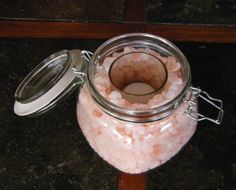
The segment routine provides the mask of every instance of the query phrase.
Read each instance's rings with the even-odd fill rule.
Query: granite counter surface
[[[77,48],[95,50],[103,41],[60,39],[0,39],[1,48],[0,53],[0,84],[1,88],[0,97],[0,190],[24,190],[33,189],[42,190],[77,190],[81,189],[88,190],[94,190],[117,189],[117,170],[107,164],[90,148],[78,126],[75,113],[76,99],[76,93],[47,113],[36,118],[17,117],[13,112],[14,93],[19,83],[38,63],[51,54],[60,50]],[[191,65],[193,78],[193,85],[198,86],[207,91],[213,96],[222,98],[224,102],[225,115],[222,126],[218,126],[208,122],[200,122],[194,136],[178,155],[166,164],[147,173],[147,190],[154,190],[225,190],[231,190],[236,189],[236,92],[236,44],[212,44],[190,43],[176,43],[186,55]],[[200,111],[207,113],[212,112],[200,105]]]
[[[19,1],[11,0],[0,0],[0,18],[5,19],[34,19],[32,20],[39,19],[55,21],[56,20],[64,20],[86,22],[121,22],[125,20],[124,14],[125,10],[125,0],[95,0],[91,1],[81,0],[40,0],[36,1],[30,0],[23,0]],[[156,23],[177,23],[184,24],[182,23],[195,24],[211,24],[236,25],[236,0],[203,0],[205,1],[197,0],[149,0],[145,2],[145,9],[147,17],[147,22]]]

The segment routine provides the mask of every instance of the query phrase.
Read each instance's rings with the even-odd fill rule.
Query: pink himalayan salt
[[[112,63],[115,59],[114,57],[106,57],[103,63],[103,65],[106,71],[108,72],[110,67]]]
[[[172,99],[180,92],[183,86],[183,82],[182,78],[179,78],[178,73],[181,67],[180,68],[180,63],[179,63],[172,57],[164,57],[160,55],[160,53],[154,51],[149,49],[140,49],[142,48],[137,49],[129,47],[125,47],[123,53],[127,53],[141,51],[147,52],[152,54],[158,58],[163,61],[163,62],[166,66],[168,73],[168,81],[176,86],[175,90],[175,94],[171,93],[167,93],[167,91],[165,90],[162,94],[163,99],[160,99],[161,103],[157,105],[162,105]],[[110,83],[109,80],[108,71],[111,65],[115,58],[113,57],[106,57],[104,61],[104,63],[101,67],[105,66],[105,72],[98,72],[96,73],[95,78],[95,84],[98,90],[99,91],[104,95],[104,88],[106,85],[106,90],[110,92],[112,92],[112,88]],[[122,64],[123,67],[120,68],[120,70],[123,75],[121,78],[127,77],[128,76],[132,76],[133,73],[129,70],[130,65],[126,64],[128,65]],[[149,80],[152,75],[152,69],[145,69],[145,65],[138,69],[141,69],[144,74],[144,78],[145,80]],[[101,73],[102,73],[104,79],[104,83],[100,83],[96,85],[96,79],[98,75],[99,77]],[[151,62],[155,62],[155,59],[151,57],[144,54],[143,53],[141,57],[143,60],[147,60],[147,56]],[[169,89],[164,87],[164,89],[168,90]],[[109,97],[107,98],[112,101]],[[132,105],[131,107],[135,106],[136,105]],[[107,97],[107,94],[104,96]],[[150,107],[154,107],[153,105]],[[136,53],[132,54],[135,55]],[[121,53],[118,54],[121,55]]]
[[[94,101],[88,91],[86,83],[81,90],[79,96],[79,100],[77,106],[77,116],[81,129],[90,145],[102,158],[115,167],[123,172],[135,174],[145,172],[151,169],[159,166],[166,162],[178,152],[187,142],[193,134],[196,128],[196,122],[184,114],[187,104],[183,103],[170,115],[164,119],[153,122],[140,124],[122,121],[111,116],[102,111]],[[95,85],[102,95],[113,103],[126,108],[141,109],[145,109],[159,106],[167,102],[178,94],[181,90],[183,86],[183,80],[177,76],[177,73],[181,67],[177,66],[178,63],[173,59],[165,58],[169,75],[167,83],[161,94],[157,94],[146,104],[131,103],[124,99],[118,91],[112,91],[106,68],[98,69],[95,78]],[[161,60],[163,57],[155,51],[156,56],[159,56]],[[172,67],[167,66],[172,63],[177,64]]]
[[[110,99],[115,99],[119,100],[122,99],[122,95],[117,91],[112,91],[110,95],[109,96]]]
[[[186,107],[185,103],[181,104],[171,115],[163,120],[144,124],[140,124],[121,121],[101,111],[88,92],[86,85],[81,89],[79,97],[79,102],[77,106],[77,115],[80,126],[91,147],[105,160],[112,165],[123,172],[135,174],[145,172],[162,164],[169,160],[172,157],[184,146],[193,134],[196,128],[196,122],[183,114]]]
[[[166,65],[167,69],[169,72],[173,72],[179,70],[181,67],[180,63],[176,61],[174,57],[168,57],[167,60]]]

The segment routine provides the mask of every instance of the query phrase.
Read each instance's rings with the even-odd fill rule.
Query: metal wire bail
[[[87,61],[89,62],[91,58],[91,56],[94,54],[91,52],[86,50],[82,50],[81,52],[81,56]]]
[[[213,98],[206,92],[201,90],[200,88],[190,87],[190,91],[185,98],[184,101],[189,103],[187,104],[189,104],[186,110],[185,109],[185,114],[193,119],[197,121],[208,120],[212,122],[217,124],[221,124],[223,117],[224,113],[223,108],[223,104],[222,100]],[[204,115],[197,112],[196,110],[197,104],[197,99],[200,98],[202,99],[213,106],[214,107],[219,110],[218,114],[216,119],[208,117]]]

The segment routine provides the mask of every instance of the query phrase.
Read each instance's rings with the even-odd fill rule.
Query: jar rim
[[[127,34],[123,34],[112,38],[106,41],[101,45],[99,47],[95,52],[90,60],[90,64],[88,65],[87,74],[87,81],[86,83],[92,97],[95,101],[102,109],[102,110],[108,114],[121,120],[140,123],[146,122],[150,122],[162,119],[166,117],[172,113],[179,104],[183,101],[184,97],[188,90],[191,83],[191,72],[189,64],[187,59],[180,49],[167,39],[154,35],[146,33],[129,33]],[[181,91],[177,94],[178,95],[164,104],[156,107],[140,110],[122,107],[115,104],[103,97],[100,93],[95,87],[92,77],[93,68],[96,61],[96,59],[100,57],[100,53],[105,49],[112,47],[111,44],[119,42],[126,43],[128,39],[139,40],[141,41],[145,39],[150,41],[162,43],[167,46],[178,54],[183,61],[186,73],[186,82],[183,87]]]

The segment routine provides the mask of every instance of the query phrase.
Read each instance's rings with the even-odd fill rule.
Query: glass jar
[[[87,51],[73,50],[64,50],[56,53],[46,59],[28,75],[18,88],[15,95],[16,99],[14,110],[17,115],[37,115],[45,112],[67,96],[75,89],[80,88],[77,105],[77,118],[82,131],[90,145],[103,159],[116,168],[124,172],[135,174],[144,172],[163,164],[176,154],[188,141],[196,130],[197,121],[208,119],[217,124],[221,123],[223,116],[223,105],[222,101],[211,97],[205,92],[191,86],[191,74],[190,67],[186,58],[176,46],[167,40],[150,34],[132,33],[115,37],[102,44],[93,54]],[[215,120],[198,113],[198,98],[203,99],[219,111]]]

